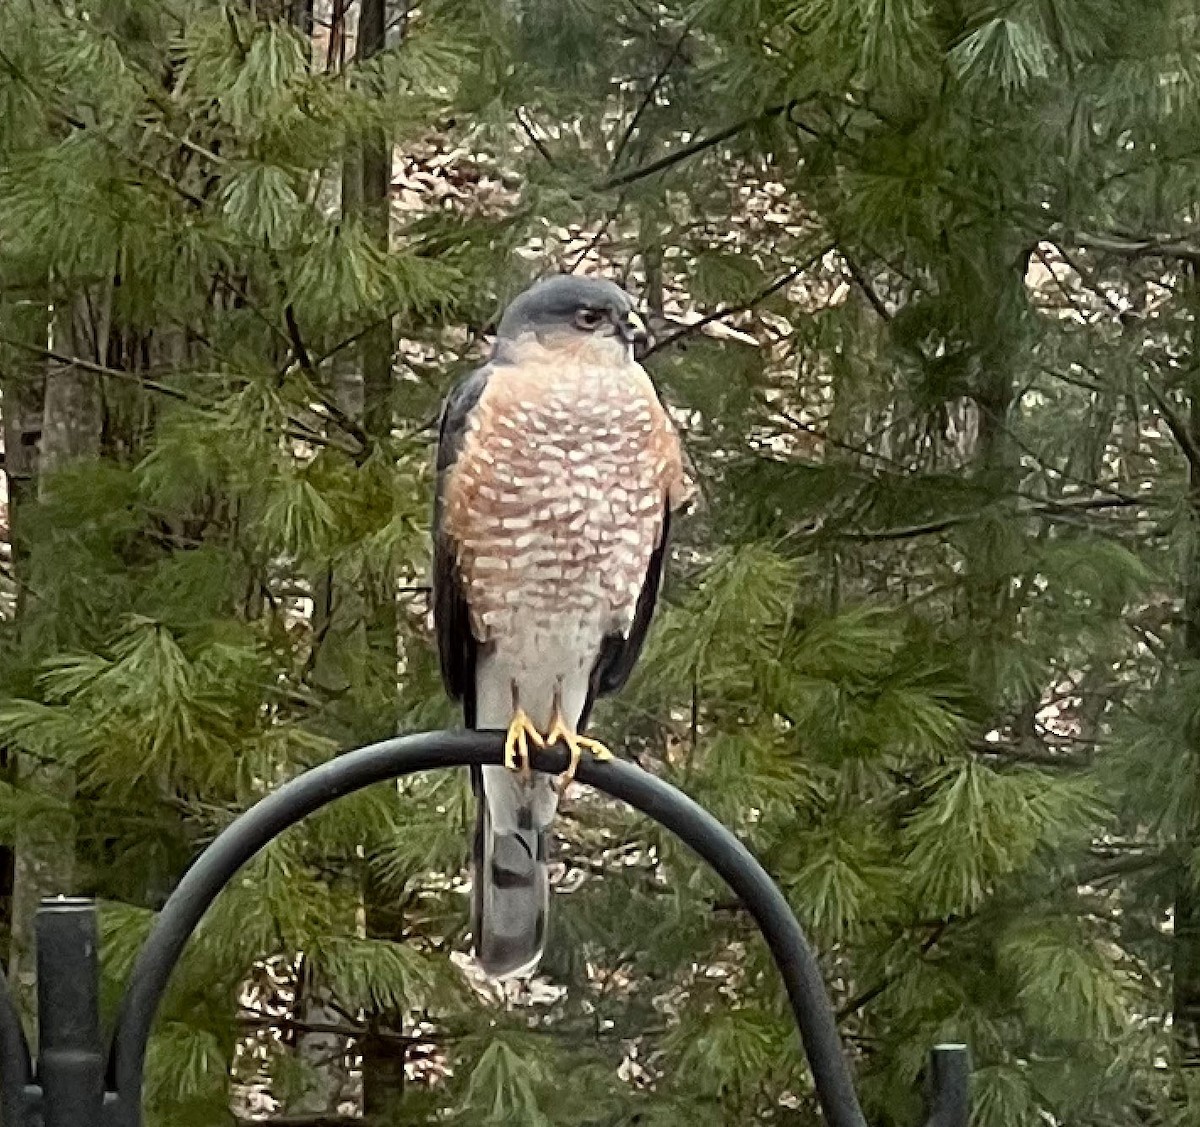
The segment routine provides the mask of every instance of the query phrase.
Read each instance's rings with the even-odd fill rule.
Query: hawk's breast
[[[608,632],[628,630],[661,529],[665,501],[683,477],[678,438],[645,372],[635,362],[614,366],[548,360],[540,349],[527,361],[497,366],[471,418],[462,450],[447,483],[446,530],[455,541],[475,636],[484,643],[525,635],[534,623],[550,631],[569,622],[580,643],[596,644]]]

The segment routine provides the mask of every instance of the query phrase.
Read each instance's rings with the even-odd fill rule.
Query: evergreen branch
[[[314,359],[313,363],[318,369],[335,356],[358,343],[365,337],[384,325],[390,323],[394,315],[390,312],[383,317],[377,319],[337,342]]]
[[[1148,850],[1132,855],[1125,853],[1115,857],[1105,858],[1093,865],[1074,869],[1064,875],[1061,881],[1048,887],[1046,896],[1056,895],[1084,885],[1094,884],[1115,877],[1131,875],[1161,863],[1168,850]],[[838,1010],[836,1016],[839,1023],[858,1012],[885,992],[907,972],[903,968],[884,976],[876,983],[851,999]],[[924,959],[955,923],[964,922],[967,917],[950,917],[932,923],[933,931],[922,944],[919,951],[919,958]]]
[[[647,24],[654,25],[660,25],[661,15],[652,8],[633,0],[625,0],[629,7],[633,9]]]
[[[868,458],[891,468],[908,474],[908,467],[890,457],[849,441],[833,437],[813,424],[808,423],[786,410],[781,408],[767,400],[762,399],[763,406],[796,428],[814,436],[823,443],[856,455]]]
[[[371,447],[371,439],[363,428],[327,396],[319,385],[318,365],[323,364],[331,355],[357,341],[375,326],[362,330],[314,363],[301,334],[292,305],[284,307],[283,318],[288,330],[282,330],[250,296],[230,278],[220,274],[213,278],[237,298],[286,345],[289,353],[311,380],[310,392],[328,413],[330,419],[359,444],[354,448],[333,442],[294,416],[288,417],[297,431],[289,436],[338,450],[360,462],[362,454]]]
[[[680,55],[684,44],[691,30],[692,21],[690,18],[646,92],[625,130],[615,150],[610,166],[610,175],[614,174],[621,159],[641,120],[672,67]]]
[[[1146,848],[1144,852],[1136,853],[1126,853],[1101,859],[1091,866],[1081,867],[1062,882],[1068,887],[1094,884],[1114,878],[1128,876],[1154,867],[1170,860],[1172,851],[1167,848],[1158,849]]]
[[[15,79],[27,88],[51,115],[71,128],[82,131],[88,128],[87,123],[56,104],[52,104],[45,90],[38,87],[4,51],[0,49],[0,61]],[[60,94],[60,90],[54,92]]]
[[[1082,248],[1133,259],[1146,257],[1171,258],[1200,264],[1200,247],[1181,240],[1156,238],[1151,236],[1130,236],[1114,234],[1100,234],[1072,231],[1062,237]]]
[[[1096,497],[1077,496],[1054,498],[1036,498],[1020,492],[1018,496],[1037,502],[1028,512],[1047,515],[1057,512],[1064,512],[1084,510],[1100,510],[1131,507],[1152,506],[1159,502],[1152,496],[1137,496],[1121,493],[1115,490],[1108,490],[1104,496]]]
[[[338,341],[313,359],[313,366],[319,369],[334,356],[359,343],[362,339],[383,326],[390,326],[396,317],[408,308],[404,303],[391,309],[381,317],[374,319],[352,333]],[[462,359],[469,351],[472,346],[469,343],[467,347],[458,352],[458,358]]]
[[[147,390],[151,390],[176,400],[199,406],[198,401],[178,389],[141,376],[134,372],[115,369],[78,357],[70,357],[30,342],[0,335],[0,343],[37,355],[44,359],[50,360],[68,369],[72,368],[89,372],[96,375],[133,383]]]
[[[1039,370],[1050,377],[1087,391],[1098,394],[1105,390],[1102,385],[1082,379],[1043,364],[1039,366]]]
[[[1152,655],[1159,661],[1166,661],[1168,654],[1168,646],[1160,636],[1147,627],[1137,622],[1129,622],[1128,627]]]
[[[864,241],[863,246],[866,251],[885,266],[894,274],[905,281],[916,290],[921,288],[921,283],[914,274],[912,268],[907,268],[896,261],[894,257],[882,252],[870,243]]]
[[[197,143],[184,136],[178,135],[166,127],[164,123],[159,120],[154,131],[173,143],[207,160],[211,163],[223,167],[228,167],[231,163],[228,159]]]
[[[268,1122],[279,1127],[350,1127],[350,1125],[360,1125],[363,1121],[359,1115],[320,1114],[307,1114],[301,1113],[293,1115],[271,1115]],[[246,1120],[238,1118],[237,1123],[245,1125],[263,1123],[261,1119]]]
[[[398,1045],[412,1045],[446,1043],[441,1039],[424,1036],[411,1036],[380,1028],[375,1025],[351,1021],[341,1022],[314,1022],[286,1015],[267,1015],[261,1016],[239,1015],[237,1022],[238,1028],[249,1029],[285,1030],[290,1033],[334,1035],[354,1039],[370,1036]]]
[[[858,1012],[889,989],[905,972],[903,969],[881,977],[879,982],[857,995],[842,1006],[836,1013],[836,1019],[839,1023]],[[922,944],[919,950],[918,959],[924,959],[943,937],[957,916],[934,922],[932,932]]]
[[[649,163],[609,176],[592,186],[592,191],[601,192],[631,184],[664,171],[728,140],[757,124],[788,113],[807,99],[795,98],[785,103],[768,107],[762,111],[739,120],[708,136],[686,145],[663,157]]]
[[[101,131],[96,131],[103,141],[118,152],[124,158],[130,160],[135,167],[149,174],[177,194],[195,208],[200,209],[206,206],[206,199],[189,191],[169,174],[160,169],[150,161],[130,154],[128,147],[107,136]]]
[[[820,132],[794,116],[795,106],[788,108],[786,115],[788,123],[799,132],[815,140],[819,140],[823,138]],[[835,149],[838,147],[837,143],[830,140],[830,147]]]
[[[876,530],[838,531],[836,535],[840,538],[853,541],[883,541],[911,539],[946,531],[953,527],[976,520],[998,505],[1017,503],[1013,515],[1019,517],[1042,516],[1050,519],[1081,511],[1105,510],[1154,504],[1154,498],[1121,496],[1084,497],[1055,499],[1029,498],[1026,494],[1017,493],[1007,502],[1000,499],[968,512],[955,514],[921,524]],[[1021,500],[1033,500],[1034,504],[1020,505]]]
[[[885,323],[890,323],[892,316],[883,301],[876,292],[870,282],[851,256],[839,244],[837,251],[844,261],[852,279],[866,298],[871,307]]]
[[[608,212],[593,236],[576,257],[573,263],[567,272],[573,274],[583,263],[591,252],[597,247],[607,230],[617,218],[624,207],[626,198],[624,192],[620,192],[612,207]]]
[[[252,299],[248,293],[223,271],[220,271],[213,276],[213,283],[222,286],[256,316],[280,341],[290,352],[293,343],[291,337]]]
[[[1064,261],[1078,276],[1083,284],[1109,308],[1123,324],[1128,315],[1112,298],[1110,294],[1099,284],[1092,273],[1083,266],[1065,247],[1056,242],[1055,246]]]
[[[155,165],[132,152],[129,145],[109,136],[99,125],[91,125],[63,108],[51,99],[47,92],[36,85],[4,51],[0,49],[0,63],[33,94],[50,115],[71,129],[96,137],[135,167],[157,179],[196,207],[204,207],[205,201],[187,190],[169,175]],[[61,92],[56,90],[55,94],[61,96]]]
[[[1077,752],[1067,752],[1056,754],[1044,749],[1044,745],[1038,744],[1034,746],[1019,742],[990,742],[983,739],[970,743],[971,750],[977,755],[991,759],[1050,768],[1084,768],[1090,766],[1093,761],[1091,755],[1084,755]]]
[[[836,249],[836,243],[827,243],[803,262],[791,269],[746,301],[730,306],[724,306],[658,341],[645,352],[648,356],[700,331],[709,325],[750,310],[789,285],[823,258],[832,250]]]
[[[284,316],[292,352],[299,365],[306,373],[315,378],[317,373],[302,337],[298,323],[296,319],[293,304],[290,302],[285,305]]]
[[[997,497],[976,508],[909,525],[872,529],[849,527],[835,527],[831,519],[820,526],[807,528],[803,534],[812,537],[824,537],[862,543],[900,541],[938,534],[982,518],[991,510],[1004,511],[1019,519],[1037,517],[1052,521],[1056,519],[1066,523],[1075,523],[1075,514],[1118,509],[1152,507],[1160,503],[1156,498],[1144,496],[1084,496],[1050,499],[1034,496],[1018,491],[1006,497]],[[875,457],[871,452],[850,445],[849,452]],[[816,428],[809,428],[815,434],[821,434]]]
[[[1144,381],[1148,392],[1156,408],[1162,417],[1188,463],[1194,472],[1200,472],[1200,450],[1187,424],[1154,385],[1148,377]]]
[[[527,120],[521,108],[517,107],[514,111],[515,118],[525,134],[546,162],[553,168],[555,162],[551,154],[543,142],[536,134],[531,125]]]
[[[955,515],[922,524],[879,530],[849,531],[840,531],[835,534],[841,539],[859,542],[892,541],[918,538],[943,532],[959,525],[978,519],[986,510],[986,506],[969,513]]]
[[[348,414],[329,396],[318,387],[310,389],[320,404],[322,409],[334,423],[356,441],[359,447],[356,462],[361,462],[361,456],[371,449],[372,442],[370,437],[362,426]]]
[[[1043,470],[1064,482],[1081,486],[1099,493],[1105,493],[1118,498],[1127,503],[1136,503],[1136,499],[1111,486],[1072,474],[1046,461],[1039,451],[1030,446],[1006,422],[998,421],[997,425],[1002,432]]]
[[[206,404],[185,392],[139,375],[138,373],[114,369],[80,358],[69,357],[49,349],[16,339],[0,336],[0,343],[21,349],[57,363],[66,368],[76,368],[99,376],[136,384],[143,389],[155,392],[203,410]],[[287,437],[317,445],[335,448],[353,457],[360,453],[360,449],[352,449],[331,441],[292,416]]]
[[[357,442],[364,453],[372,447],[370,437],[359,423],[348,414],[330,397],[324,394],[319,386],[319,375],[303,339],[292,304],[288,302],[283,311],[292,354],[301,368],[310,378],[313,384],[312,391],[317,397],[323,409],[339,427]]]
[[[1093,320],[1094,314],[1080,305],[1077,297],[1057,274],[1053,268],[1052,264],[1040,247],[1035,247],[1034,254],[1046,269],[1056,287],[1064,297],[1078,318],[1081,324],[1087,325]]]

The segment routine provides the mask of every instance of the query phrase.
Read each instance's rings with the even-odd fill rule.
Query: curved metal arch
[[[176,962],[207,909],[238,870],[279,833],[330,802],[372,784],[431,769],[500,764],[503,758],[502,735],[490,732],[437,732],[393,739],[346,753],[301,775],[263,798],[226,828],[189,869],[165,905],[137,959],[114,1032],[109,1061],[109,1122],[119,1127],[140,1127],[144,1058],[153,1020]],[[825,1118],[830,1127],[867,1127],[843,1052],[834,1016],[815,956],[782,893],[745,846],[713,816],[673,786],[631,764],[617,760],[599,763],[585,756],[577,779],[641,811],[675,834],[719,874],[754,918],[782,975]],[[966,1127],[967,1051],[959,1046],[942,1046],[934,1050],[930,1127]],[[567,752],[553,749],[535,755],[533,769],[559,774],[567,767]]]

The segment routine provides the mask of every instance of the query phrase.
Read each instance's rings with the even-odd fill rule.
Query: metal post
[[[104,1064],[99,1017],[99,978],[95,903],[88,898],[61,898],[43,900],[36,917],[39,1048],[36,1073],[43,1093],[44,1127],[88,1127],[99,1122],[104,1092]]]
[[[925,1127],[967,1127],[970,1110],[969,1094],[970,1072],[969,1054],[966,1046],[959,1044],[940,1044],[933,1048],[930,1055],[929,1081],[930,1099],[930,1114]]]

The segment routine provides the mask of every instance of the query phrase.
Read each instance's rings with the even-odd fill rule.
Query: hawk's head
[[[602,279],[562,275],[541,280],[519,295],[507,308],[497,329],[500,341],[514,341],[526,334],[534,334],[545,344],[572,347],[594,345],[603,351],[609,348],[624,358],[647,343],[648,333],[644,321],[635,310],[632,298],[616,284]]]

